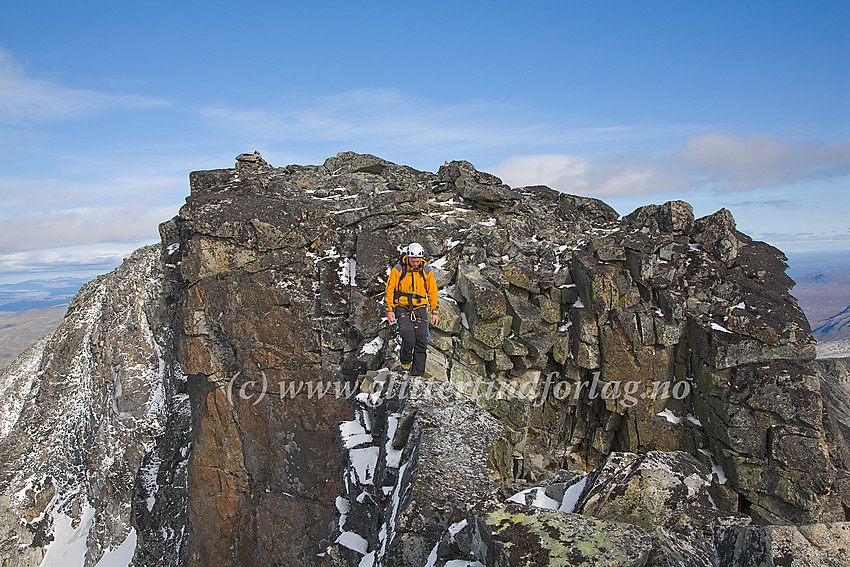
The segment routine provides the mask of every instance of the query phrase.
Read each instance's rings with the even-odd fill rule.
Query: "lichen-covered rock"
[[[720,528],[717,532],[718,565],[733,565],[745,567],[767,565],[801,567],[844,567],[850,563],[850,523],[841,522],[832,524],[812,524],[797,526],[735,526]]]
[[[500,179],[490,174],[477,171],[469,162],[461,161],[456,161],[443,165],[438,172],[440,180],[453,184],[460,197],[473,203],[484,210],[491,210],[500,209],[512,205],[521,199],[521,195],[502,183]]]
[[[518,336],[530,333],[538,328],[542,318],[540,309],[536,306],[509,292],[506,294],[508,311],[512,318],[512,326],[514,333]]]
[[[603,313],[611,310],[617,305],[618,291],[615,281],[615,273],[616,269],[612,266],[600,262],[588,255],[581,254],[574,257],[573,269],[580,296],[586,303],[586,305],[597,313]]]
[[[472,515],[472,547],[478,560],[488,567],[575,566],[639,567],[645,565],[651,548],[650,536],[641,529],[633,525],[586,518],[578,515],[546,510],[509,502],[496,507],[479,518]]]
[[[478,320],[487,321],[503,317],[506,313],[506,302],[504,294],[478,273],[467,266],[459,274],[459,289],[469,305],[470,310],[469,317]]]
[[[496,420],[466,402],[454,401],[443,407],[420,409],[418,416],[418,429],[413,433],[421,435],[418,455],[417,482],[411,494],[411,504],[402,511],[396,525],[400,535],[397,544],[402,551],[391,564],[406,565],[425,560],[434,534],[440,532],[452,515],[464,510],[465,505],[485,500],[492,491],[485,464],[489,454],[489,448],[501,432],[501,427]],[[470,439],[470,444],[459,447],[454,441],[460,436]],[[422,545],[423,554],[417,554],[418,545]]]
[[[713,536],[716,525],[750,523],[748,518],[721,513],[713,505],[709,491],[712,480],[711,472],[690,455],[682,452],[664,452],[652,451],[643,455],[624,453],[611,453],[603,464],[589,474],[575,511],[581,514],[611,521],[623,522],[639,526],[652,535],[653,544],[650,565],[667,565],[708,566],[713,564],[715,555]]]

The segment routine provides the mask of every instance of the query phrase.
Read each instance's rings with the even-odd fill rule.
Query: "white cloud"
[[[786,199],[769,199],[765,200],[752,200],[742,201],[734,204],[735,207],[755,207],[759,208],[768,207],[780,210],[797,210],[801,208],[801,204],[797,201]]]
[[[0,218],[0,253],[9,253],[74,245],[103,243],[115,241],[140,241],[155,242],[159,240],[157,227],[160,223],[172,217],[177,211],[177,206],[163,206],[152,208],[144,208],[129,203],[115,206],[81,207],[29,213]]]
[[[689,138],[679,151],[659,157],[612,156],[602,160],[593,160],[573,155],[547,154],[510,157],[491,171],[513,186],[543,184],[565,192],[597,197],[640,195],[678,191],[710,190],[716,193],[774,187],[812,179],[838,177],[850,174],[850,139],[833,144],[818,142],[803,142],[783,140],[760,134],[742,137],[711,132]]]
[[[13,274],[23,274],[36,278],[54,276],[58,274],[85,274],[90,275],[104,273],[111,270],[119,264],[135,250],[152,242],[144,241],[104,243],[96,245],[90,244],[0,253],[0,279],[21,280]]]
[[[447,160],[462,159],[487,168],[501,156],[567,147],[580,147],[590,152],[592,148],[629,147],[657,144],[658,140],[678,139],[706,129],[698,124],[613,124],[591,127],[569,125],[561,115],[534,106],[527,101],[508,99],[478,99],[444,102],[413,95],[402,90],[385,88],[362,88],[312,98],[289,94],[275,104],[248,108],[225,104],[203,106],[198,112],[207,125],[224,137],[243,146],[257,149],[272,148],[294,157],[296,163],[315,162],[343,150],[373,153],[390,160],[426,169],[434,169]],[[623,175],[645,178],[646,166],[637,163],[624,168]]]
[[[687,182],[674,176],[662,165],[649,161],[642,163],[638,161],[615,157],[606,161],[595,161],[575,156],[559,154],[520,156],[510,158],[490,171],[512,186],[533,185],[537,184],[546,185],[567,193],[581,195],[599,197],[646,194],[682,189]]]
[[[850,247],[850,231],[838,231],[833,230],[829,231],[789,233],[785,232],[756,232],[751,235],[754,239],[766,241],[787,253],[794,253],[815,251],[846,250]]]
[[[55,84],[45,79],[30,77],[8,50],[0,48],[0,124],[15,125],[68,119],[106,108],[117,107],[138,107],[163,106],[165,102],[141,96],[108,94],[93,90],[70,88]]]
[[[46,209],[58,209],[79,207],[94,203],[124,203],[133,202],[133,208],[155,206],[164,202],[174,202],[188,195],[188,168],[184,168],[180,173],[171,175],[153,169],[133,172],[120,172],[120,166],[115,168],[114,176],[100,179],[78,179],[72,180],[50,179],[0,178],[0,218],[15,211],[37,212]]]
[[[719,191],[734,191],[777,186],[805,180],[850,174],[850,139],[834,144],[804,141],[781,140],[762,134],[739,137],[716,132],[709,132],[689,139],[683,149],[673,158],[681,167],[697,180],[698,185],[708,186]]]

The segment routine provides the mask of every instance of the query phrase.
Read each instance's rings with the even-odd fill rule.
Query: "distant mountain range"
[[[830,340],[839,339],[845,339],[850,338],[850,305],[841,312],[820,322],[813,330],[815,336],[829,336]]]
[[[29,280],[13,284],[0,284],[0,311],[14,312],[32,309],[60,307],[66,305],[89,279],[83,278],[72,278],[68,277],[45,280]]]
[[[47,280],[30,280],[12,284],[0,284],[0,369],[5,368],[38,339],[54,331],[66,312],[69,302],[89,279],[67,277]]]
[[[821,269],[812,271],[793,277],[797,283],[792,293],[799,301],[811,325],[815,338],[819,341],[828,341],[850,339],[850,267],[837,267],[830,269]]]

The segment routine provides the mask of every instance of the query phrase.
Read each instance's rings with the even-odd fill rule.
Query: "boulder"
[[[708,436],[719,449],[715,455],[729,478],[732,487],[746,500],[749,513],[763,522],[773,523],[784,517],[798,523],[822,519],[833,521],[844,518],[842,506],[830,495],[837,472],[829,456],[829,449],[823,436],[818,433],[823,415],[819,381],[811,368],[798,362],[776,361],[768,363],[747,365],[724,371],[712,371],[703,367],[696,375],[695,408]]]
[[[258,151],[253,151],[255,152],[239,154],[236,158],[236,169],[240,174],[244,174],[254,172],[258,172],[264,169],[270,169],[271,167],[262,157]]]
[[[661,206],[653,205],[642,206],[623,218],[623,222],[637,229],[646,228],[648,232],[681,233],[690,236],[694,223],[694,215],[692,205],[682,201],[670,201]]]
[[[729,264],[737,257],[741,243],[737,235],[735,220],[731,213],[724,208],[714,213],[699,219],[694,222],[691,238],[704,250],[723,262]]]
[[[477,320],[486,321],[504,317],[506,313],[506,300],[504,294],[479,273],[469,268],[465,268],[459,271],[458,286],[460,291],[468,304],[469,316],[474,316]]]
[[[506,293],[508,312],[512,317],[512,327],[515,334],[519,336],[529,333],[538,328],[542,317],[540,308],[524,300],[510,292]]]
[[[603,313],[612,309],[617,305],[618,292],[615,280],[616,269],[612,266],[600,262],[588,254],[577,254],[574,258],[572,267],[581,300],[591,309],[598,313]]]
[[[447,333],[453,335],[459,334],[462,327],[462,314],[457,304],[457,302],[450,298],[440,298],[440,305],[438,322],[434,327]]]
[[[717,565],[754,565],[784,565],[804,567],[842,567],[847,565],[850,554],[850,522],[840,522],[831,524],[812,524],[797,526],[736,526],[722,527],[718,529],[715,538],[717,550]]]
[[[507,502],[479,517],[472,513],[469,522],[471,529],[471,546],[478,561],[487,566],[499,567],[552,566],[621,567],[641,567],[645,565],[651,548],[650,536],[641,529],[632,525],[594,519]]]
[[[499,209],[510,206],[521,200],[522,195],[513,190],[508,186],[502,183],[500,179],[493,175],[477,171],[469,162],[461,161],[453,161],[442,166],[438,173],[438,177],[442,181],[454,184],[460,197],[487,211]]]
[[[708,490],[712,480],[711,472],[690,455],[682,452],[662,452],[652,451],[643,455],[620,453],[611,453],[602,464],[589,474],[575,511],[587,516],[639,526],[652,536],[651,565],[665,565],[711,566],[716,552],[713,538],[714,528],[719,525],[740,525],[749,523],[749,518],[722,513],[714,507]]]

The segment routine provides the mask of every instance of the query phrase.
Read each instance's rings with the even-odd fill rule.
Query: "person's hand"
[[[433,313],[432,316],[432,320],[431,324],[435,326],[437,325],[438,321],[439,318],[437,313]]]
[[[394,324],[396,321],[396,317],[393,311],[388,311],[387,314],[387,319],[389,324]]]

